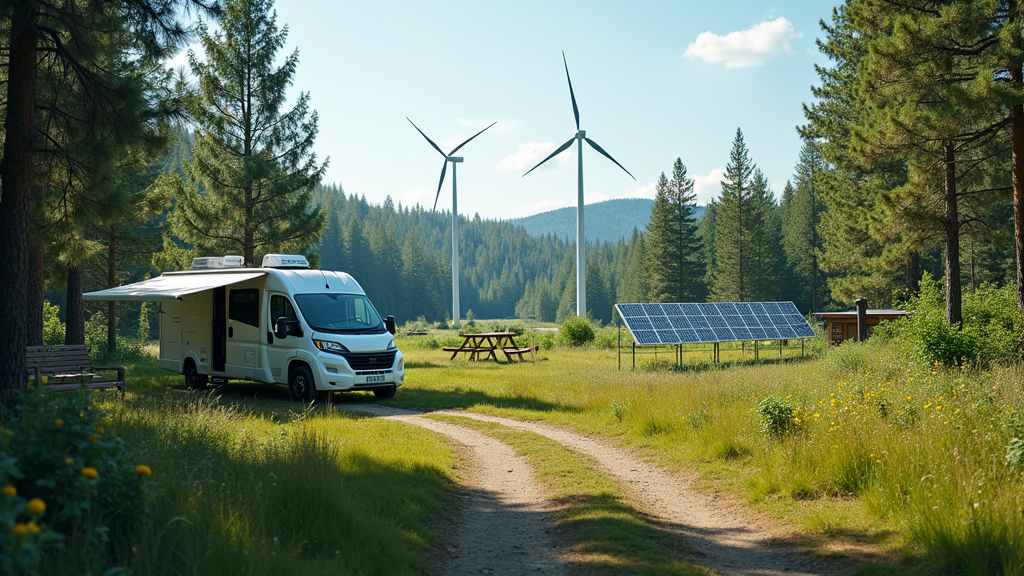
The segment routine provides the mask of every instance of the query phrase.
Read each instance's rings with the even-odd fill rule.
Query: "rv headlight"
[[[338,342],[319,340],[314,339],[313,342],[318,349],[322,351],[338,354],[344,354],[349,352],[347,348]]]
[[[397,347],[393,339],[388,343],[387,350],[397,350]]]

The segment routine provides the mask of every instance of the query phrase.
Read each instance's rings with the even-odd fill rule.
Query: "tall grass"
[[[435,540],[428,524],[443,511],[453,486],[451,452],[439,438],[416,428],[390,421],[307,414],[286,418],[223,405],[211,396],[130,395],[126,401],[107,402],[109,425],[152,466],[155,480],[145,519],[136,533],[113,539],[105,546],[88,548],[71,545],[47,559],[42,573],[103,573],[116,565],[136,574],[198,574],[253,575],[294,573],[313,574],[403,574],[428,572],[428,553]]]
[[[823,359],[783,364],[743,366],[683,372],[617,370],[616,352],[595,349],[542,351],[537,362],[506,365],[452,361],[430,351],[410,350],[407,359],[425,368],[411,369],[394,403],[415,408],[460,408],[554,422],[605,435],[648,452],[668,467],[699,468],[708,487],[740,493],[757,505],[803,525],[811,533],[878,542],[909,557],[922,557],[927,569],[952,573],[1024,573],[1024,402],[1019,385],[1024,379],[1021,368],[998,368],[990,371],[951,369],[923,362],[880,339],[829,350]],[[794,408],[792,424],[780,438],[767,435],[756,407],[770,395]]]

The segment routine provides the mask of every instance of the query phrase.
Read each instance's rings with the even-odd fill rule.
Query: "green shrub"
[[[757,411],[762,423],[762,433],[772,439],[780,439],[796,429],[799,423],[796,410],[789,402],[772,396],[768,396],[758,404]]]
[[[117,535],[130,533],[143,517],[145,506],[145,478],[150,473],[148,468],[136,466],[115,432],[106,430],[99,424],[100,414],[87,393],[55,395],[30,392],[24,394],[18,417],[0,440],[0,482],[5,488],[0,516],[0,567],[4,574],[32,573],[31,569],[8,570],[7,566],[16,566],[38,561],[32,554],[33,547],[22,545],[28,542],[41,549],[58,538],[95,547]],[[10,549],[2,539],[18,535],[11,531],[16,523],[26,523],[29,519],[36,520],[40,529],[29,534],[34,540],[19,541],[17,546]],[[45,511],[32,515],[21,504],[39,498],[45,505]]]
[[[525,325],[520,321],[512,320],[514,321],[500,321],[492,323],[489,330],[496,332],[513,332],[517,336],[523,335],[527,330]]]
[[[962,323],[958,326],[949,326],[946,322],[944,296],[940,282],[926,278],[922,281],[920,294],[909,302],[914,313],[907,319],[881,326],[876,330],[883,338],[888,337],[908,347],[924,361],[931,363],[938,362],[946,366],[1003,363],[1012,362],[1017,357],[1017,346],[1024,322],[1016,304],[1016,293],[1013,285],[998,289],[984,284],[974,292],[964,293],[962,304]]]
[[[595,337],[594,331],[591,325],[585,318],[577,317],[572,317],[567,320],[561,325],[560,332],[560,336],[565,344],[571,346],[583,346],[593,341]]]
[[[107,351],[107,322],[105,313],[97,312],[86,321],[85,330],[86,344],[89,348],[90,360],[95,365],[126,364],[132,364],[136,362],[144,355],[143,342],[135,338],[117,338],[117,347],[114,352]]]
[[[59,317],[59,307],[51,304],[47,301],[43,302],[43,342],[47,345],[60,345],[64,343],[65,337],[65,326]]]

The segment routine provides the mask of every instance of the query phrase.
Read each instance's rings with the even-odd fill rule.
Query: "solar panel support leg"
[[[618,343],[617,347],[618,363],[618,369],[621,370],[621,323],[618,327]]]
[[[759,350],[758,341],[754,341],[754,358],[755,362],[759,361]]]
[[[632,347],[632,368],[635,372],[636,364],[636,358],[635,360],[636,354],[635,350],[636,348],[636,344],[634,340]]]

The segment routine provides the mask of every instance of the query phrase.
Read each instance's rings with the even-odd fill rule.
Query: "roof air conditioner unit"
[[[263,257],[262,267],[266,268],[289,269],[309,269],[309,262],[304,256],[300,255],[272,254],[268,254]]]

